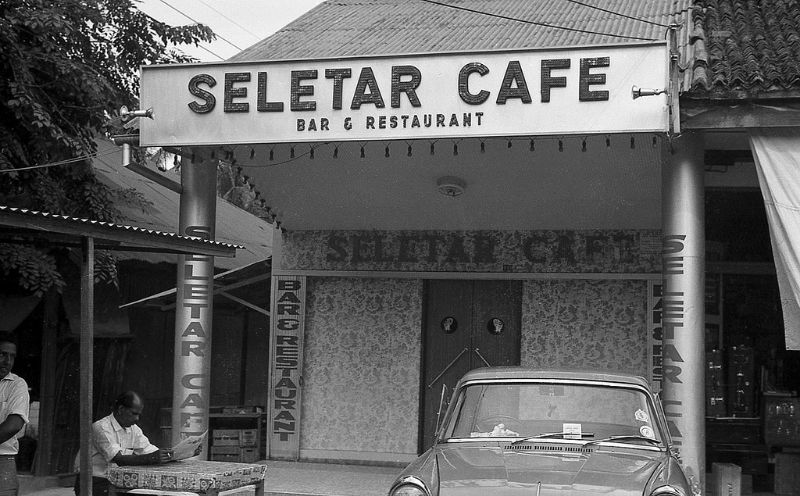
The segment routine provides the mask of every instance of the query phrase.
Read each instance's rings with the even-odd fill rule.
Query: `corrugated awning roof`
[[[231,61],[246,61],[442,52],[555,47],[628,43],[646,40],[665,40],[668,25],[676,22],[688,25],[688,10],[691,0],[463,0],[329,0],[319,5],[271,36],[232,57]]]
[[[99,180],[117,190],[133,189],[144,200],[144,204],[135,202],[117,201],[115,205],[125,217],[127,222],[150,229],[175,232],[178,228],[180,203],[180,194],[170,190],[122,166],[122,151],[120,147],[105,139],[97,139],[98,152],[92,163]],[[215,267],[227,270],[248,265],[271,258],[272,252],[272,225],[242,209],[218,197],[217,197],[215,239],[221,242],[241,244],[243,248],[238,252],[235,259],[215,258]],[[152,263],[176,263],[174,257],[168,254],[131,252],[116,254],[118,260],[140,260]],[[180,176],[171,171],[161,173],[176,181],[180,182]],[[158,173],[153,166],[153,173]]]
[[[211,241],[195,237],[186,237],[170,232],[166,232],[125,225],[4,206],[0,206],[0,230],[4,243],[29,242],[32,236],[43,242],[52,243],[61,246],[80,246],[80,238],[90,237],[95,239],[95,248],[103,250],[132,251],[153,251],[173,253],[190,253],[220,257],[234,257],[236,249],[242,249],[242,245]]]

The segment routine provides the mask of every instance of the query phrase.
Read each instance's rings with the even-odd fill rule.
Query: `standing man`
[[[136,392],[128,391],[116,398],[112,406],[112,413],[92,424],[91,458],[92,478],[92,496],[108,496],[110,483],[107,478],[108,467],[112,465],[144,465],[165,463],[171,461],[173,453],[169,450],[161,450],[151,443],[137,424],[143,408],[143,401]],[[75,495],[80,496],[79,475],[75,482]],[[80,457],[77,455],[75,463],[78,472]]]
[[[14,365],[17,352],[17,341],[14,335],[9,332],[0,332],[0,496],[17,496],[19,485],[17,477],[15,458],[19,448],[17,437],[22,431],[28,421],[30,400],[28,386],[24,379],[10,372]]]

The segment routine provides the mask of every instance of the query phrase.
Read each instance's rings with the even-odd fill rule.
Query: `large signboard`
[[[666,94],[660,92],[668,87],[668,54],[666,42],[640,44],[539,50],[501,51],[261,62],[151,66],[142,68],[141,108],[153,108],[153,119],[141,119],[141,145],[164,146],[329,141],[351,141],[638,132],[667,132],[669,115]],[[634,98],[633,87],[655,90],[651,96]]]

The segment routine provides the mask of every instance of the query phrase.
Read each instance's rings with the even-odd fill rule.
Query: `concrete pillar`
[[[173,445],[186,436],[201,434],[207,430],[210,396],[210,367],[212,331],[214,256],[178,255],[177,281],[172,418],[172,437]],[[185,160],[181,168],[182,191],[180,205],[179,234],[215,240],[216,196],[216,162],[209,149],[197,148],[191,151],[191,161]]]
[[[662,171],[663,261],[663,387],[662,399],[673,439],[680,449],[682,463],[696,494],[703,494],[705,483],[705,392],[704,370],[705,344],[704,283],[705,279],[704,192],[704,161],[702,136],[686,133],[672,142],[672,147]]]

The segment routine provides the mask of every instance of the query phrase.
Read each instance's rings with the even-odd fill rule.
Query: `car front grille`
[[[520,444],[518,445],[511,445],[505,446],[504,450],[517,451],[540,451],[562,453],[592,453],[595,447],[571,446],[564,446],[552,444]]]

